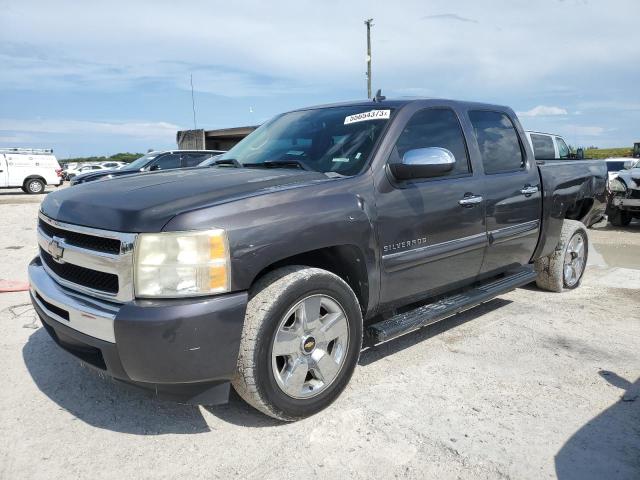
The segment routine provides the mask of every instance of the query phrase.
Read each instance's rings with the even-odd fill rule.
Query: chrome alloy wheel
[[[565,254],[563,272],[564,282],[567,287],[574,287],[581,278],[585,265],[585,238],[580,233],[576,233],[570,240]]]
[[[285,315],[277,328],[272,347],[272,368],[277,384],[286,395],[298,399],[308,399],[321,393],[337,378],[346,357],[349,339],[348,319],[342,307],[333,299],[325,295],[311,295],[298,302]]]

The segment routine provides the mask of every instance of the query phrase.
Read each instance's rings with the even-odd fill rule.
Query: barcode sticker
[[[364,121],[390,119],[390,110],[370,110],[372,111],[364,112],[346,117],[344,121],[345,125]]]

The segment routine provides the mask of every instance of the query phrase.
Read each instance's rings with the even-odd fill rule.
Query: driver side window
[[[180,166],[180,154],[170,154],[161,157],[152,164],[151,169],[154,170],[163,170],[179,168]]]
[[[400,160],[408,150],[431,147],[438,147],[448,149],[454,156],[456,161],[453,169],[444,176],[457,176],[471,173],[466,146],[461,126],[454,111],[448,108],[428,108],[416,112],[407,124],[396,142],[396,149]]]

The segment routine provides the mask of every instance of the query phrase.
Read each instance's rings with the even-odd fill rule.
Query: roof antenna
[[[374,102],[378,102],[378,103],[386,99],[386,97],[382,95],[381,90],[382,89],[378,89],[373,100]]]

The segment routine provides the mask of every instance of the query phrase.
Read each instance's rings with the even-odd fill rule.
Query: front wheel
[[[547,256],[536,260],[535,265],[537,273],[536,283],[538,287],[548,291],[560,292],[564,289],[573,289],[579,286],[585,270],[588,258],[588,235],[584,224],[578,221],[564,219],[560,239],[554,252]]]
[[[241,342],[237,373],[232,383],[238,394],[250,405],[269,416],[286,421],[294,421],[314,414],[330,405],[345,388],[356,366],[362,343],[362,317],[358,301],[353,291],[340,277],[321,269],[298,266],[280,268],[265,275],[251,290]]]

